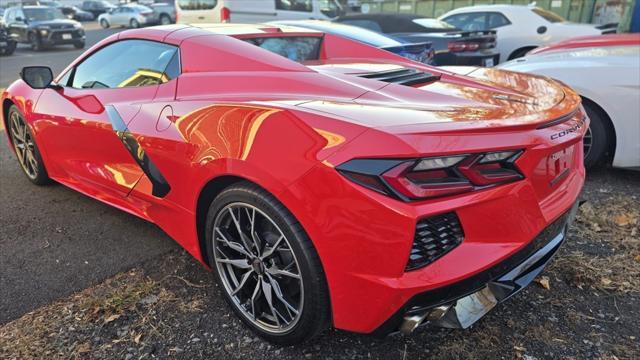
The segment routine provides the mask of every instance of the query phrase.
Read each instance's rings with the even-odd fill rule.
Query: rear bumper
[[[378,336],[384,336],[401,330],[404,322],[413,316],[417,316],[425,320],[419,324],[450,328],[466,328],[470,326],[482,317],[497,304],[503,302],[529,285],[544,268],[565,240],[567,229],[573,220],[579,203],[575,202],[571,209],[547,227],[522,249],[492,267],[474,275],[449,285],[421,293],[415,295],[371,334]],[[428,315],[437,313],[437,317]],[[484,300],[478,301],[480,295]]]
[[[435,61],[437,65],[448,65],[471,66],[493,66],[498,64],[500,60],[500,53],[493,51],[478,51],[474,52],[465,52],[457,53],[445,52],[435,55]]]

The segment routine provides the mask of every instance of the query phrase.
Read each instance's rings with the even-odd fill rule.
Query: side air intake
[[[386,82],[399,84],[409,86],[431,82],[439,80],[441,76],[413,69],[404,69],[397,69],[386,71],[372,73],[360,74],[357,76],[364,78]]]

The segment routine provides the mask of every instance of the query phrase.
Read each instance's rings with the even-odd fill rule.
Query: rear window
[[[178,0],[178,6],[183,10],[209,10],[214,8],[217,4],[217,0]]]
[[[301,62],[320,59],[319,58],[320,47],[322,39],[319,37],[266,37],[243,39],[242,40],[289,59],[297,62]]]
[[[530,10],[539,16],[552,23],[563,22],[567,21],[562,17],[552,12],[539,8],[532,8],[534,9]]]
[[[456,28],[448,23],[437,19],[429,18],[420,18],[416,19],[411,20],[417,24],[426,28],[433,29],[438,29],[455,30]]]

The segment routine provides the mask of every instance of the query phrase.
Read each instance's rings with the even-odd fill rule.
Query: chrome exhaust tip
[[[410,334],[422,323],[429,313],[425,312],[426,313],[405,316],[403,321],[400,326],[399,331],[403,334],[407,335]]]
[[[423,313],[410,315],[405,316],[398,330],[403,334],[407,335],[410,334],[426,320],[430,322],[434,322],[439,320],[448,312],[452,305],[442,305],[444,306],[439,306]]]

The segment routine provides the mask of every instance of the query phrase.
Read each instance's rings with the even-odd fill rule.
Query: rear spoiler
[[[619,23],[605,23],[607,24],[602,24],[595,27],[597,29],[602,31],[602,34],[610,34],[617,33],[617,31]]]

